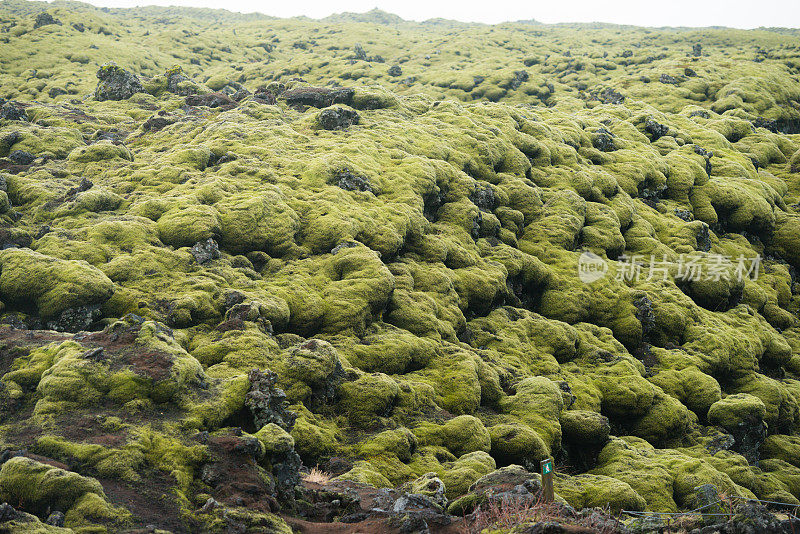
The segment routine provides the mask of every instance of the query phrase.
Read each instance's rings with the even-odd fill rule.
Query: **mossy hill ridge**
[[[480,504],[491,484],[525,482],[533,494],[539,460],[555,457],[557,498],[571,506],[673,512],[698,507],[704,483],[730,496],[800,504],[800,49],[796,30],[656,29],[594,25],[412,23],[386,13],[344,14],[317,21],[184,8],[99,9],[81,3],[4,1],[0,5],[0,499],[0,526],[39,532],[117,532],[152,526],[175,532],[286,532],[308,528],[294,519],[376,521],[356,514],[366,484],[386,488],[367,509],[408,505],[409,493],[427,501],[442,524]],[[338,475],[328,488],[300,484],[301,463]],[[590,283],[578,276],[581,256],[608,267],[606,275]],[[715,276],[685,277],[686,262]],[[640,276],[631,276],[631,258],[644,263]],[[740,277],[739,262],[758,271]]]

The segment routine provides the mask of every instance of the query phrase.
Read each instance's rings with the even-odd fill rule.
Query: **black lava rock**
[[[371,192],[373,191],[368,179],[354,174],[346,170],[340,172],[335,175],[335,179],[337,179],[337,186],[348,191],[367,191]]]
[[[270,423],[274,423],[288,432],[293,428],[297,417],[296,413],[288,410],[289,404],[283,391],[277,387],[277,374],[269,370],[262,371],[258,369],[252,369],[248,375],[250,383],[250,388],[245,398],[245,404],[250,411],[254,419],[255,428],[259,429]]]
[[[648,118],[645,123],[645,131],[651,135],[651,141],[655,141],[661,137],[667,135],[669,131],[668,127],[659,123],[652,119]]]
[[[356,111],[340,107],[322,109],[317,118],[318,122],[324,129],[329,130],[345,129],[354,124],[358,124],[360,120],[360,116]]]
[[[336,89],[317,87],[304,87],[283,92],[280,96],[289,105],[293,107],[304,106],[310,106],[320,108],[328,107],[334,104],[342,104],[351,105],[354,93],[354,89],[350,88],[336,88]]]
[[[597,133],[593,140],[593,146],[599,150],[606,152],[610,152],[615,150],[613,139],[614,136],[611,132],[604,128],[600,128]]]
[[[0,110],[0,119],[11,120],[26,121],[26,116],[23,107],[15,102],[9,101],[4,104]]]
[[[238,104],[233,99],[221,92],[215,92],[210,94],[200,95],[190,95],[186,97],[186,104],[190,106],[205,106],[211,108],[224,108],[229,109],[234,107]]]
[[[214,259],[219,258],[219,249],[218,245],[214,239],[208,238],[207,240],[199,242],[192,246],[190,252],[194,257],[198,264],[204,264]]]
[[[360,43],[356,43],[354,47],[354,59],[367,61],[367,55],[362,46]]]
[[[143,88],[138,76],[120,67],[113,63],[109,63],[100,67],[96,74],[99,81],[95,91],[95,96],[99,101],[113,100],[117,101],[127,99],[136,93],[143,92]]]
[[[83,306],[65,309],[57,318],[47,322],[47,329],[63,332],[78,332],[90,329],[93,324],[100,318],[101,313],[97,305],[91,306]]]
[[[680,82],[674,77],[670,75],[666,74],[661,74],[659,78],[659,81],[664,84],[667,84],[676,85]]]
[[[608,88],[603,91],[596,97],[605,104],[620,104],[624,102],[625,98],[622,94],[610,88]]]
[[[34,29],[36,29],[48,25],[54,25],[52,24],[60,25],[62,24],[60,20],[56,19],[50,14],[46,12],[41,13],[37,14],[34,24]]]
[[[523,83],[529,81],[529,76],[528,72],[523,70],[519,70],[514,72],[514,77],[508,85],[508,89],[515,90]]]
[[[10,153],[8,157],[11,162],[16,165],[28,165],[32,164],[35,159],[35,156],[29,152],[20,150],[15,150]]]
[[[476,187],[474,191],[470,194],[469,199],[470,201],[483,211],[491,211],[495,208],[496,202],[494,191],[489,185],[485,187]]]

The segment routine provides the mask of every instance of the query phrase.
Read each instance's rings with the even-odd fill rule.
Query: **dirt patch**
[[[132,528],[146,528],[150,526],[169,531],[175,534],[186,534],[200,531],[198,524],[181,520],[180,509],[173,495],[174,481],[164,473],[157,472],[143,474],[143,478],[147,482],[140,484],[129,484],[118,480],[108,479],[98,479],[103,487],[107,497],[113,504],[125,507],[134,515]]]
[[[129,356],[129,360],[132,367],[132,371],[138,375],[157,381],[165,380],[170,376],[173,362],[173,358],[170,354],[158,351],[149,351],[145,352],[134,352]]]

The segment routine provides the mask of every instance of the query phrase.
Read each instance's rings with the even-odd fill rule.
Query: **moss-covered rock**
[[[70,308],[95,304],[101,304],[112,296],[114,289],[113,284],[103,272],[84,261],[70,260],[62,260],[32,251],[21,249],[8,249],[0,253],[0,295],[4,301],[22,306],[33,305],[42,316],[47,318],[52,317]]]
[[[97,480],[89,478],[23,457],[16,457],[5,462],[0,470],[0,500],[18,503],[25,509],[40,516],[55,510],[65,514],[65,525],[72,529],[93,528],[102,528],[101,524],[122,524],[129,514],[125,510],[113,507],[108,503],[102,486]]]
[[[745,393],[730,395],[715,403],[709,408],[708,415],[709,422],[716,424],[729,430],[736,429],[741,423],[746,423],[763,421],[766,415],[766,409],[764,404],[758,397]]]
[[[129,161],[133,159],[131,152],[124,145],[115,145],[108,141],[99,141],[98,143],[83,147],[79,147],[70,152],[68,156],[68,160],[80,163],[98,162],[118,158]]]
[[[477,451],[486,452],[491,451],[491,435],[480,420],[472,416],[464,415],[452,419],[441,425],[426,423],[421,425],[413,430],[421,445],[436,445],[445,447],[457,457]]]

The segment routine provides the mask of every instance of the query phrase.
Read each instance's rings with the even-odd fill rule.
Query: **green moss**
[[[646,508],[646,500],[636,492],[629,484],[608,476],[585,474],[572,477],[561,475],[556,476],[554,480],[554,490],[576,509],[591,508],[609,506],[613,513],[619,513],[620,510],[641,511]]]
[[[471,485],[483,476],[495,470],[496,466],[495,462],[491,456],[487,453],[482,451],[476,451],[461,456],[456,461],[443,464],[444,469],[438,473],[440,478],[445,486],[447,499],[453,499],[467,493]]]
[[[159,238],[166,244],[178,247],[191,246],[198,242],[217,237],[221,231],[221,225],[217,211],[212,207],[204,205],[189,205],[182,207],[176,207],[165,212],[158,220]]]
[[[19,149],[36,155],[35,163],[0,175],[0,249],[0,299],[8,320],[55,322],[66,309],[98,305],[106,324],[131,312],[146,319],[140,336],[132,316],[103,334],[4,340],[0,395],[15,411],[2,440],[21,434],[18,414],[34,408],[31,420],[48,435],[39,442],[11,443],[132,480],[152,468],[175,474],[174,493],[186,515],[193,509],[202,457],[196,431],[249,424],[244,401],[250,368],[273,369],[300,417],[290,436],[272,427],[260,430],[263,449],[295,447],[309,466],[341,454],[370,462],[360,467],[381,483],[399,484],[435,472],[452,496],[494,463],[535,462],[543,456],[603,447],[595,472],[563,482],[575,505],[641,506],[626,484],[652,509],[692,508],[694,485],[711,482],[731,494],[792,500],[796,485],[789,462],[794,445],[785,437],[767,439],[762,470],[730,451],[708,452],[719,425],[747,416],[725,402],[747,393],[763,403],[763,419],[776,436],[795,436],[800,424],[798,305],[790,266],[800,267],[797,243],[797,135],[779,133],[799,120],[796,36],[785,32],[549,26],[420,24],[379,16],[403,31],[389,43],[385,26],[344,16],[326,21],[268,19],[219,11],[145,8],[131,14],[76,5],[48,7],[65,23],[33,29],[30,8],[13,0],[0,8],[10,45],[0,77],[0,97],[25,103],[25,121],[0,121],[0,157]],[[317,127],[318,106],[306,111],[248,96],[231,109],[192,106],[187,94],[240,88],[257,93],[311,86],[352,89],[360,125],[335,132]],[[129,440],[115,449],[68,441],[49,432],[97,409],[119,417]],[[717,255],[763,259],[757,280],[683,281],[678,264],[692,258],[708,269]],[[141,77],[144,91],[120,101],[78,100],[95,89],[97,68],[111,56]],[[226,512],[254,530],[285,529],[273,516],[231,508],[202,515],[210,530],[224,528]],[[620,279],[633,256],[667,264],[665,278]],[[604,279],[582,283],[576,268],[584,250],[593,252],[609,266]],[[221,256],[200,266],[187,248],[212,237]],[[386,64],[347,58],[357,41]],[[152,31],[164,18],[198,33]],[[703,56],[686,58],[695,42],[703,42]],[[83,356],[100,338],[103,356]],[[389,76],[387,65],[402,65],[403,76]],[[677,84],[659,83],[667,72]]]
[[[273,423],[269,423],[260,429],[255,435],[263,445],[266,454],[273,455],[282,454],[293,450],[295,442],[292,436],[279,426]]]
[[[45,436],[36,441],[36,448],[39,453],[49,457],[65,459],[69,458],[77,460],[83,465],[93,467],[100,476],[118,478],[131,482],[139,481],[140,477],[136,471],[144,461],[142,453],[134,448],[114,449],[95,444],[87,444],[73,443],[67,440],[58,438],[54,436]]]
[[[549,456],[548,448],[540,436],[532,429],[522,423],[505,423],[490,427],[489,431],[491,438],[491,455],[500,465],[519,464],[526,466],[535,466],[540,461]]]
[[[767,458],[776,458],[784,461],[796,466],[800,463],[800,456],[797,455],[800,453],[800,437],[774,434],[767,437],[762,445],[760,450],[762,455]]]
[[[10,249],[0,252],[0,294],[5,302],[16,303],[34,304],[41,315],[45,317],[52,317],[69,308],[103,303],[113,294],[113,284],[101,271],[85,262],[72,260],[65,261],[25,249]]]
[[[708,412],[708,421],[728,429],[734,429],[738,428],[739,424],[748,421],[763,421],[766,414],[766,409],[763,402],[758,398],[749,394],[743,393],[728,396],[712,405]]]
[[[352,469],[335,478],[341,480],[349,480],[369,485],[380,488],[385,488],[394,486],[388,479],[373,468],[368,461],[357,461]]]
[[[610,432],[610,426],[607,418],[596,412],[580,410],[569,410],[561,412],[560,422],[564,440],[571,444],[579,446],[588,445],[596,445],[604,443],[608,439]]]
[[[500,405],[504,413],[508,413],[518,418],[536,431],[544,444],[548,453],[560,445],[561,439],[561,428],[559,422],[559,418],[564,402],[561,392],[557,385],[545,377],[531,377],[523,380],[516,386],[516,394],[502,399]]]
[[[395,456],[400,460],[404,462],[408,462],[412,460],[412,455],[415,451],[418,443],[415,435],[409,430],[405,428],[401,428],[394,430],[388,430],[377,434],[358,447],[359,452],[367,458],[388,455]]]
[[[457,457],[477,451],[487,452],[491,450],[491,435],[480,420],[473,416],[463,415],[454,418],[441,425],[425,423],[413,429],[415,434],[421,445],[436,445],[445,447]]]
[[[300,410],[298,418],[291,432],[291,436],[295,442],[295,449],[307,465],[317,465],[320,459],[335,454],[339,443],[336,430],[320,421],[307,411]]]
[[[65,524],[72,529],[100,523],[122,523],[129,514],[124,510],[112,507],[106,500],[102,487],[97,480],[57,468],[23,457],[15,457],[6,462],[0,470],[0,501],[19,503],[25,508],[41,516],[50,510],[60,510],[66,514]]]
[[[68,156],[68,160],[78,163],[85,163],[96,162],[118,158],[130,161],[134,158],[131,153],[125,146],[112,144],[110,141],[100,141],[91,145],[77,148],[71,151]]]
[[[355,381],[342,384],[340,406],[353,425],[357,427],[367,427],[373,425],[377,417],[388,415],[399,394],[399,388],[397,384],[391,377],[378,373],[361,376]]]
[[[713,403],[721,400],[721,390],[717,381],[712,377],[700,371],[695,367],[689,367],[681,370],[669,369],[660,372],[649,378],[650,382],[658,386],[665,392],[678,400],[700,417],[704,417]]]

